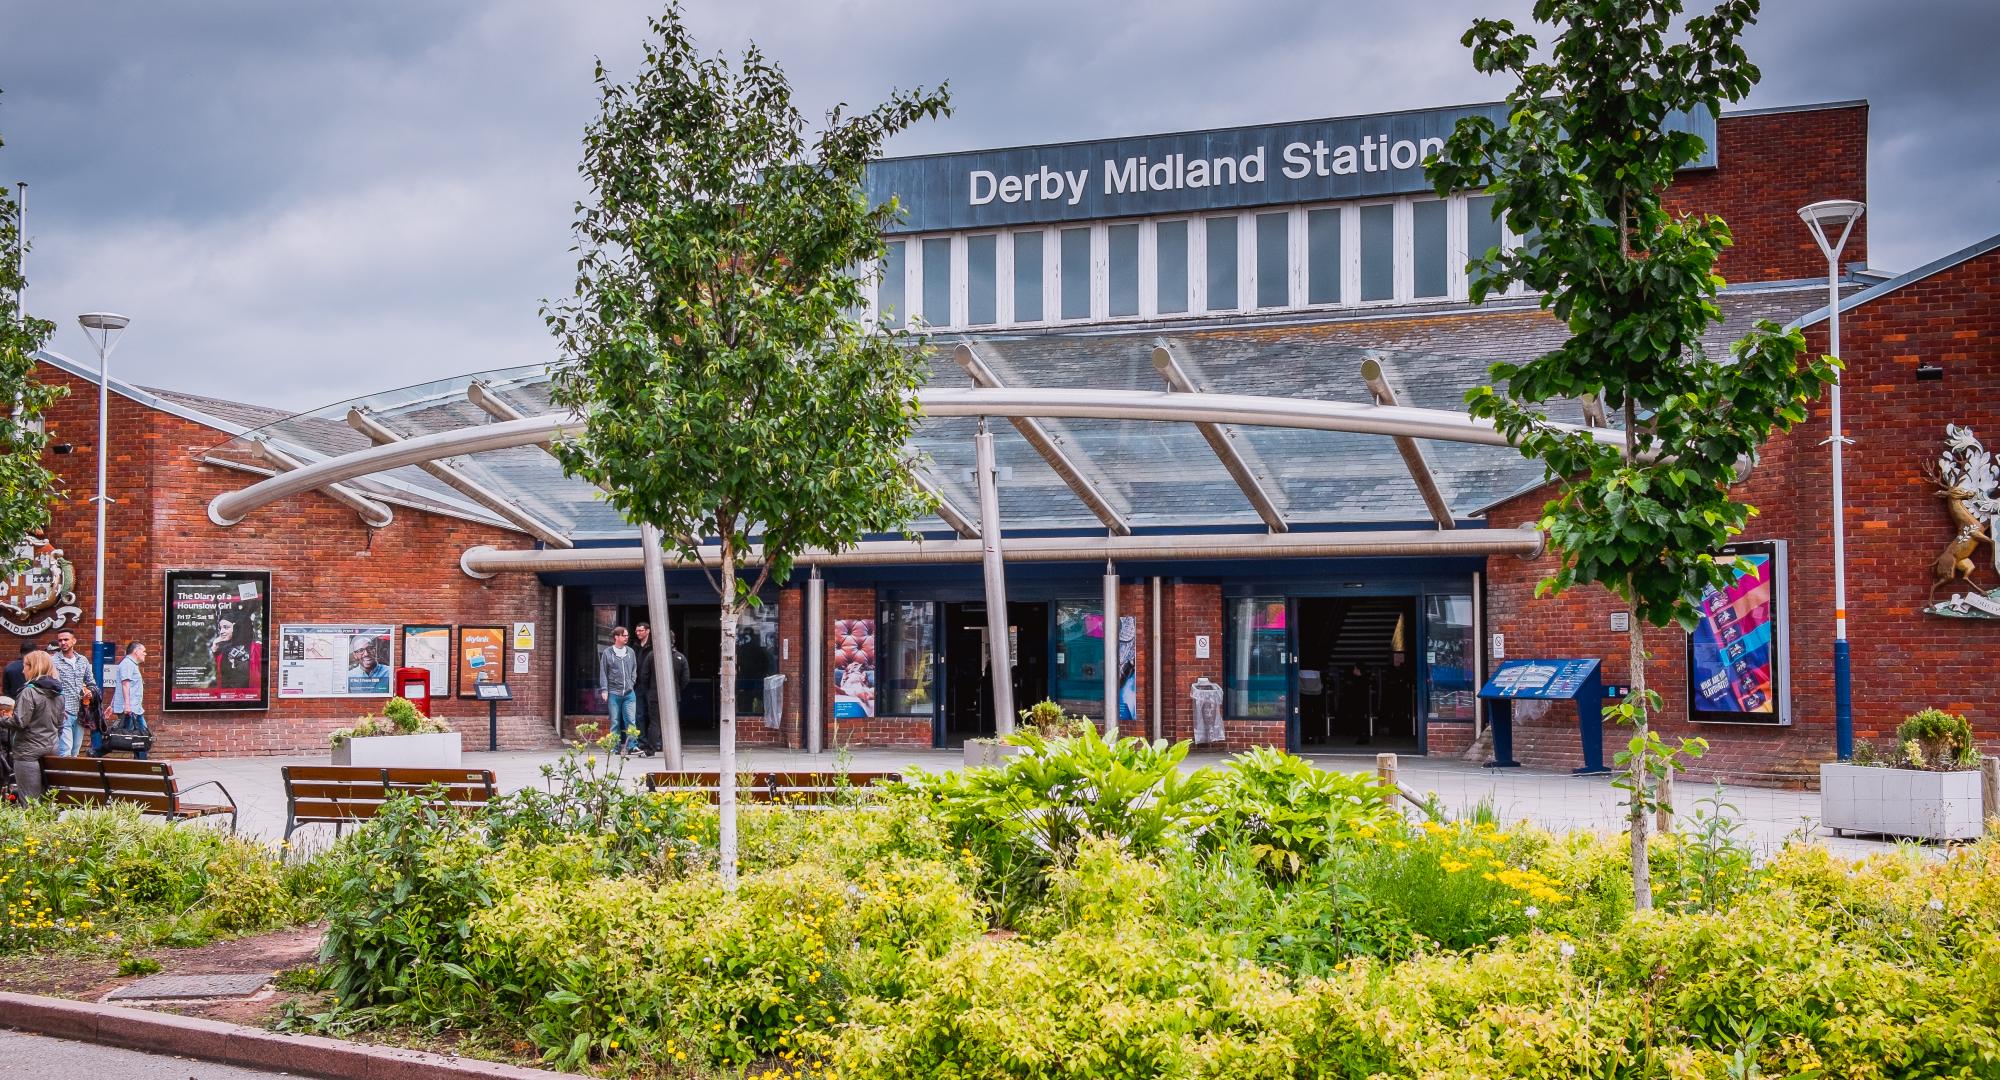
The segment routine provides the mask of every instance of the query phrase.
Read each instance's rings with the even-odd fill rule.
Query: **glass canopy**
[[[1032,333],[934,338],[931,387],[972,387],[953,350],[966,344],[1004,386],[1162,391],[1168,386],[1151,358],[1155,345],[1164,345],[1198,391],[1366,404],[1375,401],[1359,370],[1365,358],[1379,360],[1402,405],[1462,412],[1464,391],[1483,382],[1494,359],[1524,359],[1547,345],[1546,318],[1524,335],[1512,321],[1460,315],[1449,319],[1474,325],[1424,337],[1368,331],[1356,321],[1115,332]],[[1100,419],[1043,419],[1036,422],[1075,463],[1084,480],[1137,531],[1262,530],[1263,524],[1252,502],[1192,423]],[[1432,517],[1393,439],[1386,436],[1240,425],[1224,431],[1292,528],[1427,525]],[[256,445],[265,442],[306,463],[346,454],[374,444],[349,418],[358,414],[404,439],[491,423],[496,417],[473,400],[473,386],[524,416],[549,413],[548,368],[522,367],[483,372],[376,393],[285,418],[203,452],[206,460],[266,474],[274,468]],[[547,450],[533,445],[442,459],[439,464],[577,542],[637,536],[593,486],[567,477]],[[1106,526],[1034,447],[1007,421],[996,421],[1001,515],[1010,533],[1026,530],[1101,532]],[[1506,447],[1421,441],[1443,498],[1461,519],[1539,480],[1540,468]],[[936,417],[924,419],[915,442],[927,479],[968,518],[976,519],[971,418]],[[508,526],[507,522],[431,472],[410,465],[345,483],[372,498]],[[915,524],[922,533],[950,533],[944,521],[934,518]],[[1581,410],[1569,407],[1556,418],[1576,422]]]

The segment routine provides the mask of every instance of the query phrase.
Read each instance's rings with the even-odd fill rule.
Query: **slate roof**
[[[1365,403],[1371,400],[1358,369],[1369,354],[1381,360],[1402,404],[1458,411],[1468,388],[1484,383],[1493,361],[1532,359],[1563,341],[1565,328],[1529,301],[1222,322],[1210,318],[1149,325],[936,338],[932,385],[970,386],[950,351],[968,343],[1004,383],[1017,386],[1163,390],[1150,358],[1154,343],[1164,336],[1197,386],[1208,391]],[[1261,522],[1193,425],[1142,421],[1044,420],[1086,473],[1138,530],[1260,529]],[[1236,444],[1297,528],[1427,524],[1430,516],[1392,440],[1377,435],[1239,427]],[[462,376],[273,421],[270,410],[158,391],[201,411],[230,415],[319,455],[343,453],[366,444],[342,419],[349,404],[363,404],[398,432],[415,435],[488,422],[464,397],[472,379],[486,380],[528,415],[548,410],[546,372],[532,367]],[[590,487],[563,477],[553,459],[532,445],[455,460],[461,467],[579,539],[625,537],[633,533]],[[1101,530],[1097,520],[1009,424],[994,425],[999,463],[1010,472],[1001,488],[1001,516],[1010,529]],[[1462,519],[1541,481],[1540,468],[1507,448],[1427,441],[1422,443],[1453,513]],[[1730,289],[1718,301],[1726,319],[1705,341],[1718,355],[1760,318],[1789,323],[1823,303],[1823,285],[1808,282]],[[975,420],[937,417],[923,422],[917,442],[939,487],[964,511],[977,508],[971,476]],[[412,467],[385,476],[457,501],[452,492]],[[1560,419],[1578,420],[1580,408],[1553,410]],[[945,528],[934,520],[918,526],[928,532]],[[211,453],[232,457],[229,444]]]

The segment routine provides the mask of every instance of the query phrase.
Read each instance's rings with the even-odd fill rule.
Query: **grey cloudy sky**
[[[30,182],[30,310],[62,324],[53,346],[75,357],[89,354],[73,314],[111,308],[135,319],[113,365],[134,381],[300,410],[407,383],[551,357],[538,303],[569,287],[568,224],[582,186],[574,171],[581,129],[593,113],[592,58],[629,74],[655,2],[550,3],[545,0],[343,0],[339,2],[0,0],[0,182]],[[1432,2],[1012,0],[978,5],[900,0],[689,0],[688,21],[709,48],[734,51],[753,38],[785,65],[813,111],[840,100],[871,104],[894,87],[951,81],[956,115],[907,134],[892,152],[973,148],[1426,107],[1500,98],[1507,88],[1474,75],[1457,37],[1476,13],[1523,13],[1527,2]],[[2000,68],[1985,55],[2000,33],[2000,5],[1990,0],[1774,0],[1747,44],[1766,74],[1749,107],[1861,98],[1871,101],[1871,261],[1900,271],[2000,231]]]

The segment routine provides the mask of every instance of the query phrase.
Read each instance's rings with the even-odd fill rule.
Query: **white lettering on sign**
[[[1175,152],[1157,160],[1142,156],[1103,160],[1103,192],[1106,196],[1258,184],[1267,179],[1265,146],[1244,155],[1203,158]],[[1359,143],[1329,145],[1323,140],[1289,142],[1279,151],[1279,173],[1288,180],[1416,169],[1426,157],[1443,149],[1445,141],[1442,137],[1391,140],[1387,133],[1364,136]],[[1085,198],[1089,169],[1066,171],[1042,165],[1032,172],[1002,175],[989,170],[972,170],[968,175],[968,197],[971,205],[1057,202],[1075,207]]]
[[[1037,172],[1001,177],[988,170],[974,170],[969,175],[969,196],[972,205],[986,205],[997,199],[1004,203],[1047,201],[1063,201],[1074,207],[1083,199],[1089,174],[1087,168],[1066,172],[1042,165]]]

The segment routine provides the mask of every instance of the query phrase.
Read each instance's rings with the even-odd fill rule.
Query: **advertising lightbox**
[[[1788,618],[1786,588],[1786,551],[1784,541],[1732,544],[1716,557],[1730,575],[1727,586],[1707,589],[1701,599],[1699,620],[1689,638],[1688,666],[1690,717],[1693,721],[1785,725],[1790,724]]]

